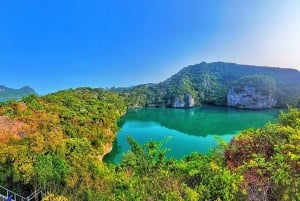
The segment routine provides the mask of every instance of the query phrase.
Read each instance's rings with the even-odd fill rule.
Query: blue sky
[[[44,94],[62,89],[73,88],[84,86],[98,87],[127,86],[143,83],[162,81],[186,66],[204,61],[209,62],[222,61],[248,64],[300,68],[300,1],[296,0],[226,0],[153,0],[149,1],[95,0],[74,0],[70,1],[40,0],[17,1],[13,0],[0,0],[0,61],[1,79],[0,84],[15,88],[19,88],[25,85],[32,86],[39,94]]]

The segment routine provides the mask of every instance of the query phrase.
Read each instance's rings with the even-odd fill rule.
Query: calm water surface
[[[217,142],[214,136],[221,136],[224,140],[229,141],[236,134],[242,130],[249,128],[256,128],[261,127],[268,122],[276,122],[279,109],[261,110],[242,110],[223,107],[206,106],[196,107],[197,108],[187,109],[157,108],[146,108],[130,110],[119,122],[120,130],[117,135],[117,139],[115,142],[112,152],[105,157],[104,161],[116,163],[120,162],[123,154],[127,152],[130,148],[126,138],[129,135],[142,144],[146,143],[149,139],[156,140],[163,140],[169,137],[171,138],[165,143],[164,147],[172,149],[168,152],[167,156],[179,159],[188,154],[194,152],[206,153],[212,148],[216,146]]]

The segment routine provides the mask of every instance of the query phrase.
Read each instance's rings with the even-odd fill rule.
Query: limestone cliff
[[[300,87],[300,71],[292,69],[245,65],[230,63],[218,62],[208,63],[202,62],[202,63],[189,66],[184,68],[164,81],[156,84],[151,83],[138,85],[133,87],[125,88],[115,88],[112,90],[119,92],[125,98],[129,108],[137,106],[156,107],[186,107],[184,94],[191,94],[195,101],[195,104],[205,104],[227,106],[229,90],[234,86],[239,92],[239,88],[243,89],[244,86],[253,87],[265,97],[267,103],[261,103],[269,108],[269,97],[275,97],[276,101],[276,107],[286,107],[286,104],[299,107]],[[260,99],[258,100],[264,100],[264,98]]]
[[[275,106],[276,106],[277,102],[275,98],[272,94],[264,94],[257,89],[256,87],[249,86],[245,86],[243,87],[238,89],[235,87],[230,88],[228,94],[227,98],[228,102],[228,106],[241,108],[254,109],[260,109],[271,108]]]
[[[184,98],[176,97],[176,98],[172,105],[173,108],[183,108],[188,107],[186,108],[193,107],[194,107],[195,103],[194,99],[191,94],[186,94],[182,97]]]

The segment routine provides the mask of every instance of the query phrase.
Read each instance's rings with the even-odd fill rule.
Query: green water
[[[132,109],[124,117],[120,119],[119,124],[121,128],[117,135],[117,139],[115,142],[112,152],[103,159],[107,162],[119,163],[123,154],[127,152],[130,148],[126,139],[127,134],[131,136],[140,143],[145,144],[149,139],[158,140],[162,140],[170,136],[172,138],[163,146],[172,149],[168,152],[167,157],[173,157],[179,159],[188,154],[194,152],[206,153],[218,144],[214,136],[221,136],[225,141],[229,141],[236,134],[242,130],[249,128],[256,128],[261,127],[268,122],[275,122],[279,111],[278,109],[262,110],[245,110],[222,107],[203,106],[190,109],[153,108]]]

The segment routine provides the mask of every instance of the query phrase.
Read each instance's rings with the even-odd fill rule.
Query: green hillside
[[[67,201],[80,200],[84,201],[117,200],[228,200],[300,200],[300,180],[299,175],[300,166],[299,131],[300,109],[289,109],[288,113],[281,113],[278,124],[268,124],[264,127],[256,130],[250,129],[242,132],[227,145],[223,141],[217,148],[206,155],[193,153],[180,160],[166,159],[167,150],[163,148],[163,142],[156,142],[150,141],[142,146],[128,136],[128,141],[132,149],[126,154],[119,165],[107,164],[101,161],[102,155],[110,149],[117,129],[117,121],[125,111],[126,105],[123,98],[114,92],[104,91],[96,89],[81,88],[74,90],[65,90],[42,97],[30,96],[18,102],[14,101],[0,104],[0,184],[22,195],[26,196],[38,189],[42,189],[46,194],[42,201]]]
[[[163,142],[150,141],[142,146],[133,139],[128,137],[131,150],[125,154],[119,165],[107,164],[102,161],[103,156],[111,150],[118,128],[118,121],[128,108],[142,106],[172,106],[172,102],[188,93],[194,97],[197,104],[204,103],[226,105],[227,91],[232,87],[237,92],[245,90],[245,86],[255,88],[259,94],[278,98],[280,104],[295,103],[299,95],[299,72],[295,70],[248,66],[220,63],[204,63],[187,67],[162,83],[141,85],[128,89],[109,91],[99,89],[83,88],[65,90],[39,97],[35,95],[28,96],[19,101],[13,101],[0,103],[0,185],[26,196],[39,189],[45,192],[44,201],[67,201],[80,200],[84,201],[115,200],[300,200],[300,151],[299,147],[300,139],[300,109],[289,108],[287,113],[282,113],[277,124],[267,124],[264,128],[244,130],[227,144],[221,141],[219,146],[206,155],[193,153],[180,160],[166,159],[167,149],[163,149]]]
[[[99,183],[93,183],[95,177],[101,173],[103,164],[101,162],[103,156],[112,149],[112,144],[115,139],[117,130],[117,121],[126,111],[126,106],[123,99],[115,93],[98,89],[82,88],[74,90],[67,90],[61,91],[41,97],[33,95],[25,97],[20,101],[12,101],[0,104],[0,185],[12,189],[22,195],[29,195],[34,189],[41,188],[49,192],[61,192],[65,189],[73,190],[84,197],[82,193],[87,187],[87,183],[96,188]],[[84,200],[78,196],[77,200]]]
[[[300,94],[300,72],[293,69],[289,69],[270,67],[243,65],[222,62],[206,63],[205,62],[198,64],[189,66],[184,68],[177,73],[161,83],[155,84],[145,84],[136,86],[131,88],[119,89],[127,99],[129,103],[132,107],[144,106],[167,107],[172,107],[172,105],[176,99],[183,99],[185,94],[191,94],[195,100],[196,105],[201,103],[217,105],[227,105],[227,95],[231,87],[240,87],[247,85],[251,87],[255,87],[257,91],[262,93],[268,92],[272,93],[276,102],[275,107],[285,107],[286,104],[295,105],[299,104]]]

